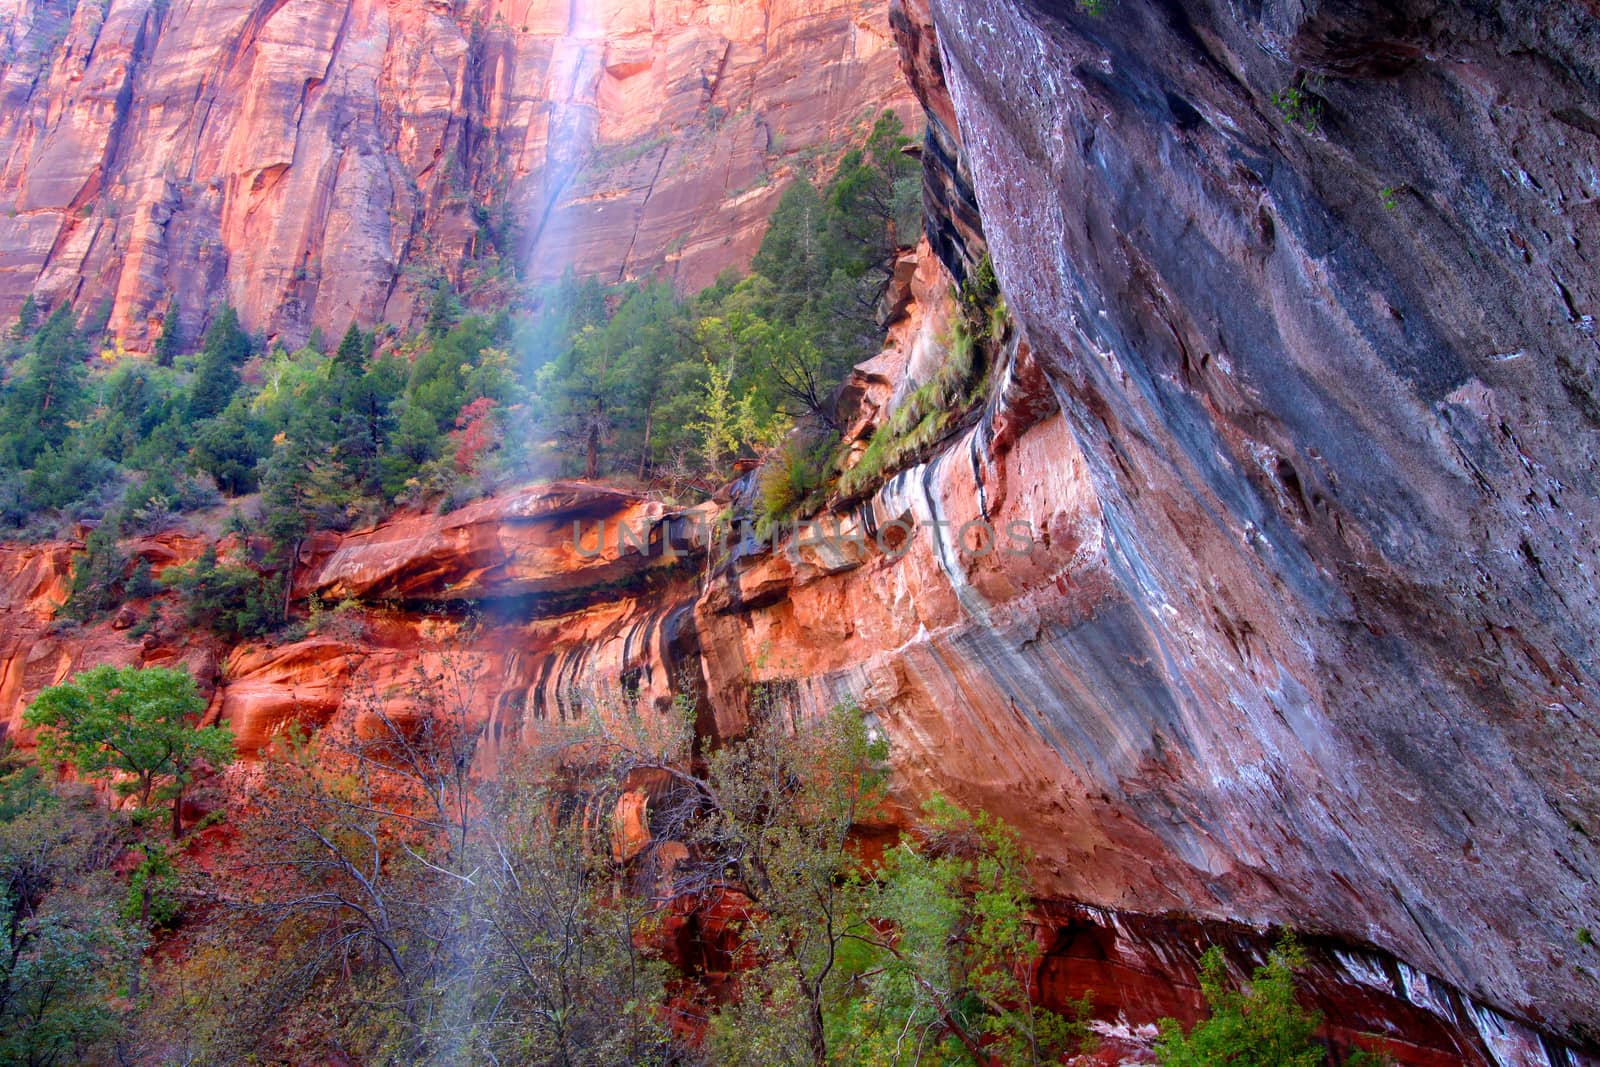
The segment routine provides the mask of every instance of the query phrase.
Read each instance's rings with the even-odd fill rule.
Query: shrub
[[[1211,1015],[1185,1035],[1176,1019],[1162,1019],[1155,1051],[1162,1067],[1209,1067],[1221,1063],[1247,1063],[1260,1067],[1318,1067],[1326,1061],[1326,1049],[1312,1038],[1321,1023],[1320,1014],[1302,1007],[1295,998],[1295,972],[1305,966],[1305,956],[1292,934],[1286,931],[1263,965],[1256,970],[1248,983],[1240,988],[1230,981],[1222,950],[1214,945],[1201,958],[1200,984]]]
[[[981,396],[984,379],[979,361],[980,346],[968,327],[959,322],[952,325],[944,363],[932,377],[906,397],[874,435],[856,465],[841,474],[838,483],[842,495],[851,496],[861,493],[940,440],[962,411],[970,409]],[[979,312],[981,320],[988,322],[988,311]]]
[[[798,434],[793,436],[764,463],[759,473],[756,518],[757,537],[764,539],[773,527],[807,505],[815,493],[824,486],[831,467],[832,452],[837,441],[837,435],[829,434],[819,440]]]
[[[1270,99],[1287,121],[1301,128],[1304,132],[1315,134],[1319,128],[1323,114],[1323,103],[1314,95],[1314,86],[1292,85],[1272,93]]]
[[[69,595],[60,612],[64,617],[83,622],[91,621],[120,603],[126,592],[124,577],[127,563],[110,528],[100,527],[90,533],[85,544],[85,551],[74,563]]]
[[[167,570],[162,576],[162,584],[178,591],[183,599],[184,621],[191,626],[208,628],[218,636],[230,641],[265,636],[283,623],[283,581],[281,577],[271,577],[244,566],[218,562],[215,547],[209,547],[195,563]]]

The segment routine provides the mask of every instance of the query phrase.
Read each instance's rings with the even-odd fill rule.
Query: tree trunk
[[[646,419],[643,435],[643,444],[641,450],[639,474],[641,481],[645,478],[648,467],[648,462],[653,419],[653,408],[647,408]]]
[[[153,894],[150,872],[147,871],[141,894],[140,917],[140,929],[145,931],[149,930],[149,920]],[[136,1001],[140,994],[142,965],[142,956],[134,958],[129,988],[129,999]],[[145,862],[149,864],[149,855],[147,851]]]
[[[808,1011],[808,1043],[815,1067],[826,1067],[828,1056],[822,1008],[820,996],[813,996]]]

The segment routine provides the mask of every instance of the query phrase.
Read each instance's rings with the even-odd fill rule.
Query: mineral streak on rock
[[[1139,828],[1154,877],[1075,887],[1106,903],[1180,909],[1359,935],[1507,1010],[1579,1038],[1600,1032],[1591,962],[1574,937],[1600,906],[1594,834],[1600,803],[1596,709],[1596,334],[1594,171],[1600,25],[1585,4],[1481,3],[1030,3],[1017,0],[931,0],[946,78],[998,276],[1063,412],[1100,513],[1107,596],[1090,621],[1045,640],[1078,686],[1076,699],[1049,699],[1030,732],[1043,742],[1066,735],[1070,775],[1044,775],[1050,785],[1106,798],[1105,816]],[[1295,83],[1310,95],[1303,111],[1272,100]]]
[[[1241,960],[1264,944],[1249,928],[1291,922],[1315,945],[1311,984],[1336,1036],[1381,1029],[1402,1063],[1597,1063],[1593,950],[1574,937],[1597,914],[1596,557],[1596,246],[1597,24],[1587,5],[1350,0],[1081,4],[1014,0],[904,0],[893,23],[931,128],[924,150],[931,245],[897,273],[889,348],[851,378],[859,440],[937,360],[951,314],[948,283],[990,251],[1016,324],[992,373],[984,409],[933,453],[833,520],[865,546],[842,557],[814,544],[667,559],[663,545],[688,515],[615,490],[568,484],[507,494],[446,516],[401,515],[373,529],[312,538],[295,567],[296,592],[357,601],[353,622],[276,646],[129,639],[112,619],[76,631],[51,623],[75,546],[7,547],[0,556],[0,700],[13,725],[38,689],[91,662],[186,662],[213,687],[212,708],[252,751],[293,718],[322,722],[362,687],[383,694],[443,645],[483,667],[475,704],[496,753],[578,713],[572,693],[593,681],[638,690],[646,708],[664,709],[672,679],[687,668],[705,692],[700,731],[725,738],[746,728],[751,683],[778,683],[811,713],[850,695],[889,738],[899,819],[935,790],[1008,820],[1033,850],[1051,924],[1043,976],[1057,1001],[1109,985],[1096,1010],[1119,1043],[1163,1013],[1192,1019],[1196,946],[1227,939]],[[196,108],[178,76],[162,109],[126,108],[85,48],[66,47],[48,77],[110,98],[106,108],[37,105],[19,120],[3,181],[17,181],[22,155],[50,162],[11,222],[58,257],[114,224],[93,214],[56,233],[129,157],[117,150],[98,171],[66,148]],[[564,543],[574,518],[637,521],[654,547],[585,554]],[[35,16],[15,22],[4,90],[23,102],[53,99],[12,73],[39,50]],[[969,522],[1030,531],[1022,552],[973,552],[959,538]],[[238,208],[243,180],[196,196],[245,227],[293,221]],[[626,799],[619,856],[650,834],[648,782]],[[168,536],[129,546],[159,567],[199,554],[199,539]],[[92,41],[131,15],[38,8]],[[559,38],[563,25],[508,11],[512,37]],[[1272,103],[1292,83],[1315,95],[1315,122]],[[390,155],[341,154],[346,173],[386,174]],[[180,251],[172,262],[230,277],[228,261]],[[621,47],[606,77],[645,77]],[[257,40],[276,14],[235,12]],[[676,97],[687,116],[722,79]],[[207,91],[220,101],[249,83],[220,78]],[[401,15],[354,7],[351,27]],[[878,538],[901,524],[913,532],[887,551]]]
[[[1159,1014],[1195,1017],[1194,961],[1203,942],[1226,939],[1246,961],[1263,948],[1262,936],[1228,923],[1292,917],[1320,946],[1310,983],[1338,1038],[1380,1030],[1405,1064],[1489,1063],[1539,1063],[1540,1037],[1524,1022],[1487,1008],[1388,953],[1378,907],[1308,922],[1294,893],[1304,855],[1294,834],[1329,836],[1288,789],[1321,767],[1345,789],[1363,789],[1367,766],[1329,767],[1331,736],[1309,731],[1298,742],[1231,689],[1248,670],[1219,658],[1208,674],[1192,658],[1202,635],[1174,638],[1174,605],[1148,599],[1160,583],[1099,498],[1091,457],[1042,376],[1026,338],[1011,338],[982,418],[828,527],[837,544],[786,542],[776,551],[706,552],[704,515],[599,486],[565,482],[503,494],[445,515],[404,513],[369,529],[310,537],[295,564],[294,594],[329,606],[302,637],[233,647],[165,625],[136,641],[111,618],[77,630],[52,622],[76,545],[7,548],[1,561],[7,610],[0,617],[0,689],[15,737],[22,709],[38,690],[93,662],[184,663],[208,686],[212,716],[233,726],[247,760],[292,723],[316,729],[342,709],[360,725],[381,706],[400,711],[417,672],[462,679],[472,715],[485,726],[484,767],[586,713],[592,696],[637,691],[641,709],[664,714],[685,671],[706,696],[696,728],[705,736],[732,736],[747,728],[749,686],[774,682],[812,713],[850,695],[890,739],[895,788],[889,833],[935,791],[1008,820],[1038,856],[1036,883],[1051,909],[1040,981],[1051,1003],[1063,1004],[1092,986],[1108,1049],[1144,1048]],[[864,425],[887,414],[890,388],[949,328],[948,280],[926,248],[905,278],[913,293],[884,353],[861,370],[856,388]],[[650,837],[648,782],[619,804],[618,854],[636,853]],[[199,556],[204,538],[169,534],[125,546],[158,570]],[[684,914],[685,959],[720,959],[716,915]],[[1368,815],[1344,807],[1345,854],[1375,847]],[[1321,714],[1283,666],[1269,701],[1298,692],[1302,717]],[[1027,534],[984,553],[971,524]],[[1334,878],[1352,897],[1365,873],[1350,866]],[[1266,815],[1262,793],[1283,789]],[[1073,913],[1067,899],[1105,908]]]

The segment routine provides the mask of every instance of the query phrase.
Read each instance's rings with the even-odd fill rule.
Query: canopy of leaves
[[[107,665],[84,672],[68,682],[44,689],[25,712],[24,721],[38,732],[40,752],[48,759],[68,763],[85,777],[111,780],[118,791],[137,797],[141,806],[146,808],[159,786],[172,801],[174,837],[177,831],[182,792],[193,769],[202,762],[218,768],[233,761],[233,735],[226,726],[199,727],[196,721],[207,706],[188,672],[164,668],[117,668]]]
[[[898,248],[914,242],[920,210],[918,170],[898,120],[887,112],[870,125],[821,188],[800,177],[784,192],[748,278],[727,277],[686,300],[663,282],[646,280],[612,288],[570,277],[499,313],[470,314],[442,276],[428,282],[426,327],[407,340],[351,323],[330,356],[320,341],[293,352],[252,339],[231,306],[202,309],[198,352],[187,353],[179,302],[169,298],[150,362],[88,367],[103,325],[92,315],[79,323],[65,304],[48,313],[31,299],[8,334],[0,394],[0,529],[26,536],[57,534],[73,521],[96,520],[117,538],[239,496],[262,494],[247,510],[276,546],[273,567],[284,566],[293,544],[311,527],[345,528],[405,503],[452,507],[512,480],[559,473],[665,483],[672,492],[707,491],[726,479],[731,461],[767,450],[798,419],[833,427],[833,392],[852,365],[875,352],[882,336],[877,310]]]
[[[84,798],[61,798],[47,788],[34,768],[8,747],[0,748],[0,1062],[41,1067],[106,1061],[112,1042],[125,1025],[126,1004],[116,1002],[136,964],[141,945],[137,930],[119,919],[109,867],[120,846],[107,813]]]

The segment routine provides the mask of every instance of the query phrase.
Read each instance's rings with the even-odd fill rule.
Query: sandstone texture
[[[686,0],[649,4],[628,0],[478,0],[455,6],[416,0],[0,0],[0,319],[10,319],[27,293],[110,315],[110,330],[136,352],[149,345],[170,300],[178,300],[185,336],[195,340],[214,306],[230,300],[249,327],[299,344],[314,326],[338,334],[352,321],[407,323],[439,277],[468,292],[504,293],[516,274],[549,279],[569,267],[613,281],[665,272],[686,292],[749,260],[785,182],[801,167],[827,164],[884,107],[915,114],[883,5],[861,0],[778,0],[720,5]]]
[[[1313,947],[1312,990],[1336,1040],[1376,1032],[1403,1064],[1596,1064],[1596,949],[1576,936],[1600,915],[1600,744],[1596,721],[1596,271],[1600,23],[1588,5],[1346,0],[1080,4],[1019,0],[904,0],[890,13],[904,65],[930,118],[923,153],[930,242],[897,274],[889,348],[851,378],[859,439],[937,362],[952,312],[949,284],[990,253],[1014,320],[982,408],[930,457],[777,549],[705,541],[706,514],[580,483],[528,488],[445,515],[403,514],[373,529],[311,538],[295,566],[296,594],[351,605],[311,619],[298,639],[223,650],[164,625],[139,640],[109,621],[74,632],[50,621],[75,545],[8,547],[0,555],[0,709],[14,724],[37,689],[89,663],[184,658],[213,685],[212,708],[252,754],[292,721],[315,725],[392,701],[417,672],[454,678],[487,733],[486,764],[584,714],[598,692],[638,694],[634,713],[665,715],[673,680],[698,682],[700,733],[728,737],[747,728],[751,686],[772,685],[808,713],[854,698],[890,741],[898,819],[935,791],[1007,819],[1035,852],[1048,921],[1042,983],[1058,1002],[1093,987],[1110,1054],[1143,1057],[1155,1017],[1194,1014],[1193,963],[1207,942],[1259,959],[1268,925],[1292,923]],[[674,917],[680,959],[713,975],[727,972],[726,914]],[[619,858],[650,841],[650,783],[635,782],[619,807]],[[573,519],[647,529],[645,544],[576,548]],[[160,566],[199,553],[198,539],[170,536],[131,546]],[[1315,112],[1277,106],[1292,85]]]
[[[1158,1017],[1197,1018],[1196,959],[1208,943],[1227,943],[1242,970],[1270,943],[1258,923],[1294,921],[1314,950],[1310,987],[1338,1042],[1376,1033],[1401,1064],[1594,1063],[1530,1027],[1535,1013],[1434,976],[1376,923],[1319,916],[1289,888],[1304,857],[1231,781],[1211,782],[1177,739],[1197,721],[1228,734],[1229,751],[1252,752],[1271,741],[1287,763],[1295,752],[1282,737],[1253,738],[1234,704],[1190,704],[1223,688],[1196,669],[1185,692],[1151,609],[1134,600],[1089,457],[1025,339],[1015,333],[1004,350],[985,413],[927,462],[899,473],[867,500],[772,548],[706,539],[710,508],[684,509],[600,486],[564,482],[506,493],[448,514],[402,514],[374,528],[309,538],[295,566],[297,602],[322,605],[282,640],[225,648],[185,630],[162,601],[133,609],[168,613],[142,640],[108,620],[75,632],[51,622],[76,545],[7,549],[0,673],[12,727],[37,690],[92,662],[171,662],[181,648],[212,691],[209,715],[232,726],[248,762],[292,724],[315,731],[343,714],[358,729],[377,712],[414,714],[421,693],[441,693],[483,727],[482,771],[598,711],[604,722],[666,721],[672,686],[693,681],[703,695],[696,728],[703,737],[732,737],[747,728],[751,687],[767,684],[809,714],[854,698],[889,739],[895,776],[890,825],[864,828],[870,841],[904,826],[932,792],[1006,818],[1039,857],[1035,877],[1046,902],[1041,989],[1058,1006],[1092,988],[1107,1056],[1144,1058]],[[950,279],[925,247],[906,281],[913,294],[885,352],[858,371],[859,429],[892,410],[891,391],[948,336]],[[709,912],[679,900],[669,924],[674,958],[713,991],[731,968],[728,902]],[[616,809],[615,855],[626,861],[652,840],[651,781],[628,782]],[[202,538],[168,535],[127,545],[159,568],[200,554]],[[1393,823],[1389,836],[1421,834],[1414,823]],[[1351,837],[1375,827],[1345,815]],[[248,790],[249,762],[232,774]],[[1358,889],[1361,869],[1339,874]],[[619,522],[639,535],[618,541]]]
[[[1096,886],[1099,861],[1063,874],[1098,899],[1342,931],[1381,946],[1492,1003],[1582,1041],[1599,1035],[1593,951],[1574,937],[1597,911],[1596,562],[1596,270],[1600,24],[1589,4],[1305,2],[1074,5],[1003,0],[931,0],[946,78],[997,272],[1077,446],[1026,466],[1032,478],[1054,478],[1073,454],[1095,502],[1105,598],[1070,624],[1002,644],[1015,612],[982,633],[985,677],[1008,678],[1018,654],[1061,662],[1070,691],[1019,674],[1013,699],[1036,751],[1061,760],[1030,789],[1081,810],[1056,824],[1071,841],[1090,797],[1105,807],[1089,824],[1134,841],[1155,876]],[[1314,113],[1274,104],[1298,84]]]

